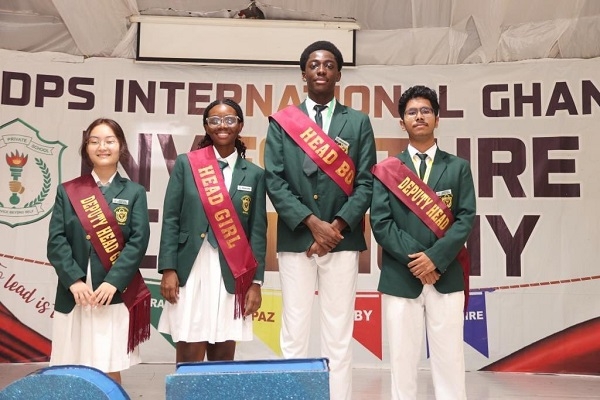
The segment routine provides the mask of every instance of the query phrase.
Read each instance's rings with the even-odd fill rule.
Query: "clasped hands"
[[[110,304],[117,290],[115,286],[107,282],[103,282],[94,292],[85,282],[79,280],[73,284],[69,288],[74,297],[76,304],[80,306],[87,306],[96,307]]]
[[[341,234],[346,225],[342,219],[337,218],[331,223],[321,220],[313,214],[305,219],[305,223],[313,235],[314,241],[306,252],[307,257],[310,257],[315,254],[320,257],[325,255],[338,245],[340,241],[344,238]]]
[[[417,253],[410,254],[407,256],[413,260],[408,263],[408,267],[413,275],[420,280],[423,285],[430,284],[435,284],[439,279],[441,275],[437,270],[435,265],[427,255],[423,252],[419,252]]]

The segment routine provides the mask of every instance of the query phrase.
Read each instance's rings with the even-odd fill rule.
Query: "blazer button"
[[[200,236],[201,238],[205,238],[206,237],[206,233],[202,233]]]
[[[88,234],[88,236],[87,234],[85,238],[87,239],[85,240],[90,240],[91,238],[92,237]]]
[[[316,201],[319,197],[318,194],[314,194],[313,197]]]

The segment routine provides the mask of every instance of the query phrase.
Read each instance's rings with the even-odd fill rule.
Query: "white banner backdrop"
[[[468,244],[472,255],[471,304],[466,316],[465,343],[468,369],[521,370],[552,372],[600,373],[600,366],[588,360],[600,356],[600,347],[592,340],[600,310],[600,275],[595,261],[600,258],[600,212],[594,204],[600,197],[600,182],[594,155],[600,145],[600,60],[558,60],[481,65],[343,68],[337,99],[370,115],[375,132],[379,161],[406,148],[406,135],[399,127],[396,102],[403,89],[420,83],[438,89],[441,105],[440,124],[436,132],[440,148],[471,160],[477,195],[477,224]],[[176,154],[189,151],[204,133],[201,116],[205,106],[218,97],[231,97],[240,103],[246,116],[242,136],[248,147],[247,156],[261,166],[268,115],[285,106],[305,99],[305,92],[299,68],[288,68],[139,64],[126,59],[81,59],[52,54],[30,54],[4,51],[0,53],[0,158],[0,321],[0,363],[47,360],[56,277],[45,256],[49,216],[57,185],[82,174],[79,150],[82,132],[93,119],[103,116],[117,120],[126,131],[131,159],[122,168],[122,173],[143,184],[148,192],[152,234],[142,272],[153,293],[153,325],[157,321],[162,305],[156,268],[164,192]],[[379,252],[367,226],[370,247],[361,257],[357,296],[354,352],[355,366],[388,366],[387,342],[377,287]],[[255,316],[255,341],[239,345],[237,358],[280,358],[278,339],[281,305],[274,243],[275,215],[270,205],[268,269],[263,290],[263,307]],[[174,361],[174,349],[169,341],[153,329],[151,341],[141,348],[144,362]],[[558,339],[563,343],[589,343],[577,356],[551,346]],[[318,356],[318,318],[314,315],[312,355]],[[26,190],[22,193],[13,185],[16,180]],[[25,166],[17,159],[28,156]],[[428,365],[423,351],[423,367]]]

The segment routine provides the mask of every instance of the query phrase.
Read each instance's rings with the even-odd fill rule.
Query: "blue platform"
[[[190,363],[178,363],[175,373],[166,377],[166,400],[211,399],[290,399],[322,400],[329,399],[329,371],[327,358],[311,359],[269,360]]]
[[[55,366],[41,369],[6,386],[0,393],[0,400],[22,400],[26,399],[45,400],[53,400],[57,399],[66,400],[130,400],[129,396],[125,393],[121,386],[104,373],[94,368],[75,365]]]

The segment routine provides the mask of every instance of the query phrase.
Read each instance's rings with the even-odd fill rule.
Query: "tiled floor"
[[[469,400],[502,400],[506,399],[525,400],[557,400],[600,399],[600,376],[575,376],[507,373],[467,372],[467,392]],[[124,388],[132,399],[162,400],[165,396],[165,376],[174,372],[174,364],[140,364],[123,373]],[[390,398],[390,379],[388,370],[374,369],[354,369],[354,383],[353,400],[373,400]],[[0,390],[14,381],[38,369],[46,366],[46,364],[0,364]],[[435,400],[429,371],[419,371],[419,393],[418,400]]]

